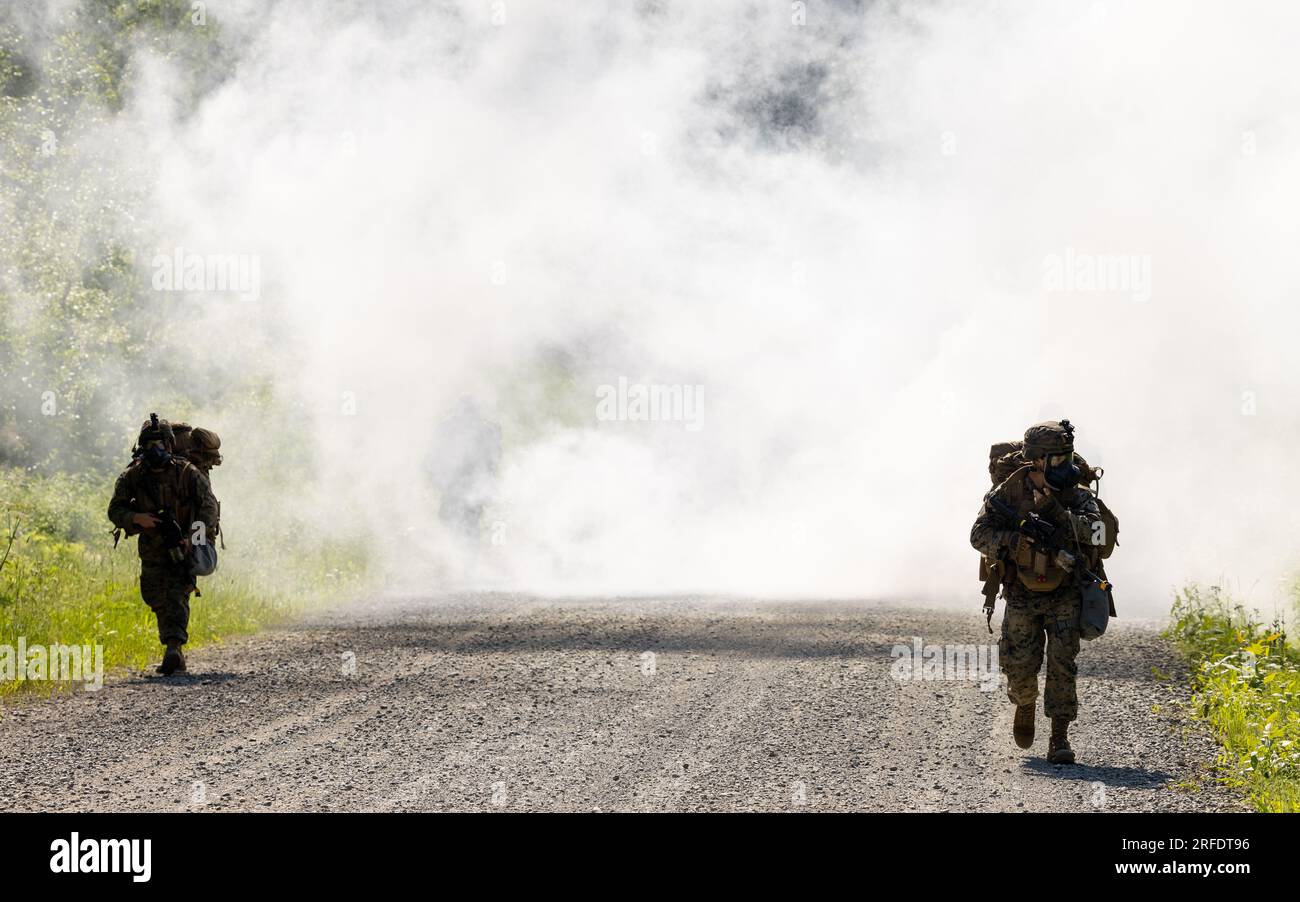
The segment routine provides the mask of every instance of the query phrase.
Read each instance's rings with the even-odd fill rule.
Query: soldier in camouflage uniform
[[[160,642],[166,647],[158,672],[166,675],[186,669],[182,648],[188,640],[189,595],[197,589],[188,566],[188,552],[194,525],[202,522],[205,542],[218,534],[218,507],[207,477],[188,461],[173,455],[174,437],[169,423],[154,416],[144,424],[139,435],[135,459],[117,479],[107,514],[111,522],[128,535],[139,534],[138,551],[141,561],[140,590],[143,599],[156,615]],[[181,549],[185,559],[176,561],[163,533],[160,513],[172,516],[182,529]]]
[[[1027,462],[989,493],[971,532],[971,544],[984,555],[1008,562],[1004,593],[1006,604],[999,648],[1001,668],[1008,678],[1008,696],[1016,706],[1013,735],[1019,748],[1032,746],[1039,673],[1045,650],[1047,659],[1044,709],[1053,724],[1047,758],[1054,763],[1074,763],[1074,755],[1067,738],[1068,724],[1078,716],[1076,684],[1081,595],[1074,566],[1092,562],[1094,526],[1101,518],[1093,493],[1058,474],[1071,468],[1073,457],[1073,427],[1066,421],[1050,421],[1033,425],[1025,432],[1023,455]],[[1019,527],[1033,513],[1056,530],[1054,539],[1034,538]],[[1015,523],[995,510],[989,499],[995,498],[1016,512]]]

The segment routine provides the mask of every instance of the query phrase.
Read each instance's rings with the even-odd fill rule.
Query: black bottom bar
[[[920,887],[975,890],[1029,881],[1025,891],[1041,892],[1043,880],[1065,881],[1083,890],[1111,881],[1149,888],[1182,888],[1192,882],[1226,892],[1249,883],[1287,885],[1294,876],[1294,821],[1284,816],[1163,814],[973,815],[844,815],[194,814],[14,814],[1,817],[7,890],[35,882],[56,886],[106,884],[212,889],[333,889],[362,880],[377,886],[405,883],[448,890],[468,877],[496,890],[511,884],[614,890],[632,883],[680,890],[679,875],[692,874],[693,884],[723,880],[731,886],[793,880],[809,886],[849,882],[864,889],[906,882]],[[94,865],[114,872],[86,873]]]

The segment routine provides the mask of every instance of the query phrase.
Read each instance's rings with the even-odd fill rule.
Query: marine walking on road
[[[1047,758],[1055,764],[1074,763],[1075,755],[1068,738],[1069,724],[1078,718],[1077,661],[1081,640],[1100,636],[1114,611],[1111,587],[1103,568],[1117,540],[1118,521],[1087,483],[1099,484],[1102,473],[1074,452],[1074,427],[1066,420],[1037,423],[1026,431],[1023,441],[992,446],[989,472],[995,484],[986,497],[971,531],[970,542],[982,554],[981,569],[989,618],[999,589],[1006,602],[999,645],[1000,668],[1007,678],[1009,699],[1016,706],[1012,736],[1019,747],[1028,749],[1033,745],[1039,672],[1046,658],[1043,710],[1052,725]]]

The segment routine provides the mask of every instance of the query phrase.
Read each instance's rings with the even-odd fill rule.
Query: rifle
[[[179,566],[186,561],[186,550],[183,545],[185,535],[176,518],[173,514],[164,509],[152,514],[161,521],[155,528],[163,540],[163,544],[172,562]]]
[[[983,557],[981,573],[984,577],[982,593],[985,599],[984,609],[989,633],[993,634],[991,623],[997,595],[1001,586],[1003,574],[1007,565],[1005,558],[1005,551],[1000,551],[996,558]]]
[[[1015,526],[1021,534],[1030,538],[1035,545],[1046,550],[1055,552],[1063,549],[1064,530],[1036,513],[1030,512],[1023,517],[1014,509],[996,497],[988,497],[987,502],[993,511]]]
[[[1081,593],[1081,631],[1084,638],[1091,639],[1105,631],[1111,589],[1113,584],[1091,572],[1087,567],[1083,556],[1065,550],[1065,532],[1063,527],[1056,526],[1032,511],[1022,518],[1017,511],[995,497],[987,497],[987,503],[992,510],[1009,522],[1015,524],[1018,531],[1032,540],[1037,547],[1057,555],[1066,554],[1070,559],[1070,566],[1064,569],[1072,570]],[[1083,548],[1072,519],[1070,525],[1076,550]],[[986,602],[990,625],[991,630],[992,605]]]

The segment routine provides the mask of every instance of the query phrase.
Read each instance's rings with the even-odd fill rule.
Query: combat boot
[[[1018,747],[1025,749],[1032,747],[1035,731],[1035,703],[1016,705],[1013,727],[1013,736]]]
[[[1067,732],[1070,721],[1065,717],[1052,718],[1052,732],[1049,740],[1048,759],[1053,764],[1075,764],[1075,755],[1068,741]]]
[[[177,642],[166,645],[166,650],[161,664],[157,667],[157,672],[167,677],[177,671],[185,671],[186,667],[181,647]]]

